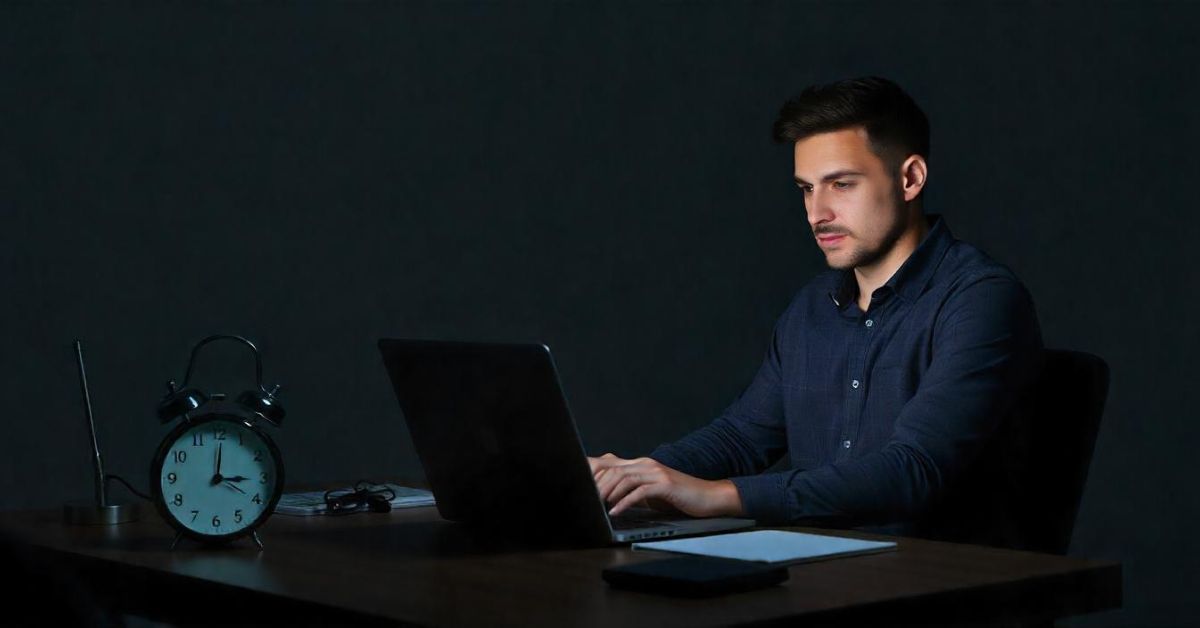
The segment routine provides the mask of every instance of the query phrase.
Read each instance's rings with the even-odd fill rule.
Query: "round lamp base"
[[[110,504],[102,506],[97,505],[93,502],[72,502],[64,505],[64,521],[69,524],[78,525],[112,525],[134,521],[138,519],[138,504]]]

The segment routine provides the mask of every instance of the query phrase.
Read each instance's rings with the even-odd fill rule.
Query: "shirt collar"
[[[941,214],[928,214],[925,216],[930,229],[919,245],[887,282],[883,285],[909,302],[914,300],[921,294],[933,275],[942,257],[955,240]],[[842,309],[857,297],[858,285],[852,268],[841,272],[835,290],[828,294],[837,308]]]

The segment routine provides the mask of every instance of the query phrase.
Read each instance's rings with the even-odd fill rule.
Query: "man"
[[[928,179],[929,127],[925,114],[903,90],[885,78],[869,77],[809,88],[783,106],[775,126],[776,139],[794,146],[794,178],[802,193],[808,222],[830,268],[801,289],[778,321],[760,370],[743,394],[712,423],[641,458],[626,460],[610,454],[589,459],[599,491],[615,515],[640,502],[697,516],[750,516],[763,524],[898,525],[875,530],[920,533],[909,524],[945,515],[955,493],[990,489],[969,482],[1002,423],[1012,412],[1015,400],[1040,367],[1042,342],[1034,308],[1027,290],[1010,270],[953,236],[941,216],[923,214],[922,193]],[[786,453],[786,470],[765,472]]]

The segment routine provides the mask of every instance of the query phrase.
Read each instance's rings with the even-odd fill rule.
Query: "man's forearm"
[[[782,451],[781,439],[777,433],[764,434],[740,424],[736,425],[727,417],[723,416],[709,424],[688,434],[675,442],[661,445],[648,455],[672,468],[702,479],[714,480],[757,473],[769,466]]]

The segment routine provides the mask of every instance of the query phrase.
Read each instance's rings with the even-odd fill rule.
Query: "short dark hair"
[[[811,135],[861,126],[866,129],[871,149],[890,169],[898,168],[904,159],[911,154],[919,154],[928,161],[930,148],[930,134],[928,118],[912,98],[892,81],[874,75],[808,87],[783,105],[773,128],[775,141],[792,144]]]

